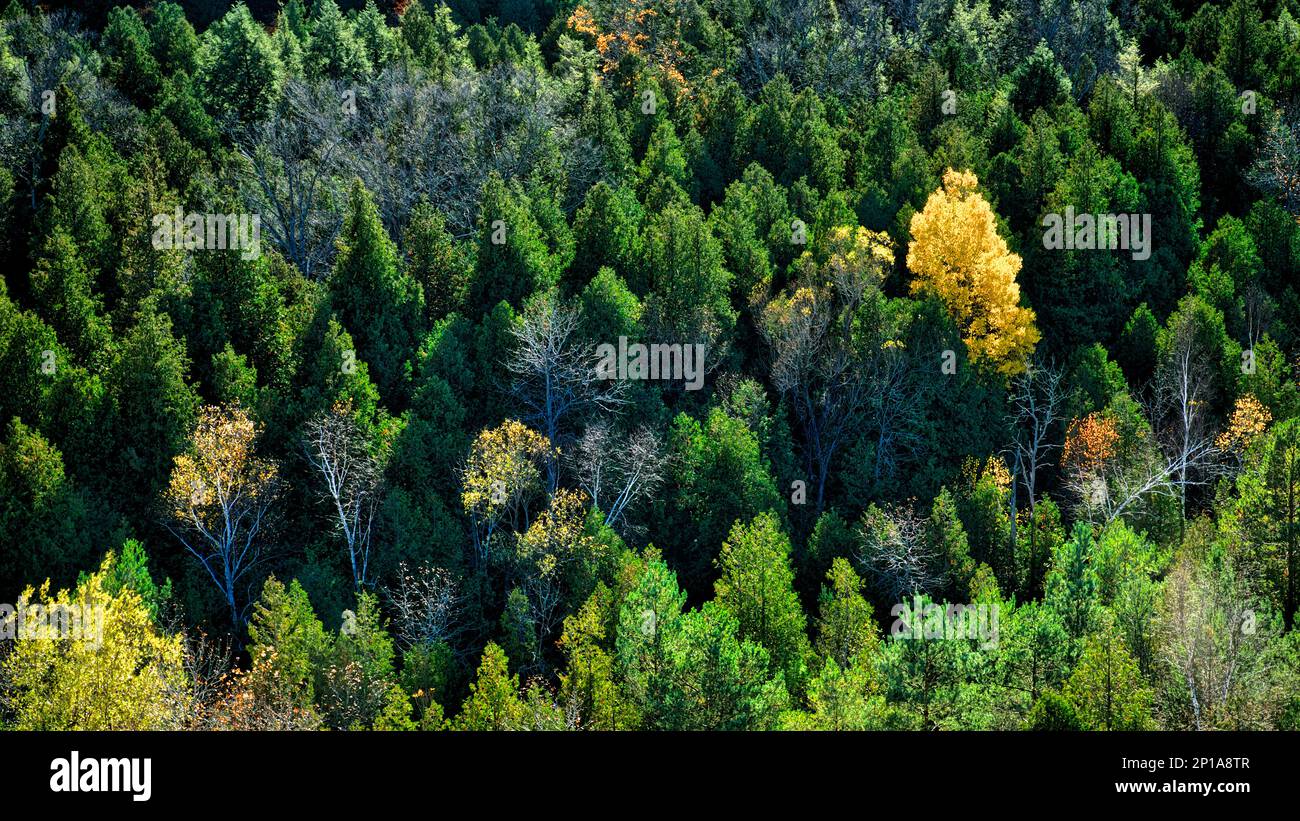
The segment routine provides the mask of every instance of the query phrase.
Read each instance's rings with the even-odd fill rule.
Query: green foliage
[[[1099,592],[1099,585],[1094,563],[1094,539],[1091,527],[1085,522],[1077,522],[1068,540],[1057,549],[1046,577],[1046,602],[1060,617],[1069,635],[1077,642],[1092,630],[1095,623]]]
[[[503,300],[518,309],[528,294],[546,290],[557,282],[558,276],[541,228],[532,213],[532,200],[516,185],[508,185],[494,173],[485,183],[480,202],[476,266],[470,283],[468,304],[471,315],[479,315]]]
[[[311,34],[304,56],[304,68],[310,77],[350,81],[360,80],[371,72],[373,67],[366,50],[366,45],[356,37],[352,22],[344,18],[335,0],[319,0],[312,4],[312,14],[310,20]]]
[[[1149,728],[1152,723],[1151,710],[1152,696],[1148,688],[1143,685],[1137,665],[1121,639],[1109,630],[1103,630],[1088,638],[1074,672],[1066,683],[1063,692],[1082,728],[1092,730],[1140,730]]]
[[[0,12],[0,520],[0,599],[102,603],[106,641],[16,645],[0,654],[0,724],[49,729],[1230,729],[1296,728],[1300,593],[1300,232],[1293,109],[1300,98],[1300,12],[1293,1],[884,4],[593,3],[334,0],[220,4],[161,2],[91,8],[81,21],[26,2]],[[238,577],[242,601],[261,590],[250,623],[175,542],[176,511],[256,510],[226,531],[254,534],[255,571]],[[1061,377],[1035,464],[1031,506],[1007,455],[1022,422],[1010,382],[1029,354]],[[950,639],[884,636],[895,600],[915,594],[939,616],[960,601],[996,614],[995,636]],[[1149,249],[1052,248],[1044,228],[1066,214],[1150,216]],[[213,233],[168,248],[159,217],[257,217],[257,248],[233,248]],[[341,413],[358,438],[332,477],[302,458],[308,421]],[[627,340],[670,366],[664,379],[605,379],[597,346]],[[557,442],[525,427],[521,355],[564,425]],[[372,553],[366,584],[358,586],[325,521],[349,521]],[[670,371],[679,345],[704,350],[700,382]],[[191,485],[199,438],[214,475],[255,480]],[[398,600],[410,566],[423,568],[420,596]],[[206,671],[205,648],[230,645],[233,661]],[[535,307],[553,298],[572,308],[549,325]],[[216,437],[211,419],[241,419]]]
[[[0,528],[10,536],[9,547],[0,558],[0,584],[9,595],[18,591],[27,580],[44,576],[67,584],[94,555],[88,499],[66,475],[62,453],[34,430],[15,417],[9,421],[0,449]]]
[[[315,699],[321,688],[327,662],[333,650],[332,642],[315,613],[305,590],[295,579],[286,587],[272,576],[267,579],[248,625],[249,642],[248,651],[252,661],[253,690],[262,699],[274,704],[284,704],[303,711],[314,711]]]
[[[871,606],[862,594],[864,585],[846,558],[835,558],[827,575],[830,586],[823,586],[820,595],[820,613],[817,623],[816,650],[825,665],[835,665],[835,672],[849,670],[873,657],[879,648],[880,641]]]
[[[439,3],[430,14],[423,2],[414,2],[409,5],[401,21],[400,34],[415,63],[430,70],[435,77],[444,77],[456,70],[469,67],[468,40],[459,31],[451,16],[451,12],[446,5]]]
[[[525,718],[525,707],[520,698],[518,678],[510,676],[507,671],[508,659],[499,646],[490,642],[484,650],[474,683],[470,685],[470,694],[460,713],[452,722],[453,729],[473,731],[521,729]]]
[[[933,554],[938,556],[953,592],[959,598],[967,592],[975,570],[975,565],[970,553],[966,533],[958,514],[954,497],[945,486],[935,499],[926,527],[925,538]]]
[[[238,3],[204,33],[198,59],[198,72],[206,103],[211,111],[233,114],[245,122],[259,120],[267,116],[278,98],[283,80],[283,64],[266,32],[253,18],[246,5]]]
[[[688,589],[701,588],[718,550],[735,522],[750,519],[762,512],[779,509],[780,497],[759,450],[757,439],[744,423],[715,408],[702,423],[683,414],[673,420],[669,449],[674,455],[665,499],[656,500],[655,526],[650,536],[681,571]]]
[[[381,397],[390,406],[402,406],[409,390],[406,381],[410,366],[406,358],[415,347],[422,331],[424,300],[421,284],[398,268],[396,247],[382,227],[374,201],[360,180],[355,180],[351,190],[348,213],[338,241],[339,252],[331,279],[331,304],[357,344],[356,356],[370,365]]]
[[[737,619],[741,638],[757,642],[769,651],[775,670],[781,671],[793,694],[801,690],[811,652],[806,631],[805,617],[793,587],[793,573],[790,566],[790,545],[775,514],[767,512],[746,523],[736,522],[716,559],[721,574],[715,585],[716,600]]]

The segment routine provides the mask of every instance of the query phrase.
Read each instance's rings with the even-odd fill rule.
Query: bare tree
[[[331,507],[331,516],[335,529],[343,538],[356,589],[368,585],[374,522],[382,492],[383,460],[374,452],[354,417],[349,404],[337,404],[308,421],[304,431],[303,449],[306,460],[321,478],[323,483],[322,499]]]
[[[1167,580],[1165,603],[1161,615],[1161,656],[1186,698],[1186,708],[1178,703],[1171,712],[1185,712],[1187,729],[1263,729],[1272,728],[1277,712],[1296,686],[1296,673],[1271,641],[1276,629],[1256,613],[1248,591],[1248,584],[1229,560],[1217,568],[1204,565],[1185,555]]]
[[[579,309],[562,303],[552,292],[541,296],[526,309],[522,318],[511,330],[517,344],[505,365],[514,376],[510,391],[526,412],[524,421],[534,424],[553,446],[546,462],[548,492],[554,493],[559,479],[558,449],[566,438],[568,418],[575,414],[590,410],[611,411],[624,403],[622,381],[600,379],[594,347],[577,339],[576,332],[579,321]]]
[[[1214,352],[1205,349],[1199,321],[1194,314],[1186,314],[1173,325],[1165,357],[1157,368],[1154,405],[1151,416],[1168,463],[1169,476],[1178,491],[1181,516],[1186,517],[1187,487],[1208,484],[1212,479],[1219,454],[1210,420],[1210,407],[1215,397],[1210,363]]]
[[[1276,114],[1259,150],[1257,159],[1248,174],[1248,179],[1252,185],[1267,194],[1281,199],[1284,208],[1293,215],[1300,217],[1300,126],[1293,115]]]
[[[1174,449],[1166,452],[1148,438],[1140,436],[1127,453],[1111,455],[1095,464],[1069,466],[1066,471],[1066,486],[1075,499],[1078,514],[1092,522],[1104,524],[1143,509],[1151,500],[1159,498],[1182,499],[1184,485],[1179,483],[1182,476],[1204,476],[1219,470],[1221,453],[1211,437],[1197,437],[1186,450]],[[1201,477],[1191,484],[1209,480]]]
[[[1085,468],[1073,468],[1067,473],[1066,486],[1076,501],[1076,513],[1092,522],[1108,523],[1137,508],[1146,500],[1154,496],[1165,495],[1172,496],[1177,493],[1170,481],[1170,465],[1155,448],[1144,449],[1132,460],[1109,459],[1102,463]]]
[[[927,386],[919,379],[920,369],[915,361],[904,348],[897,346],[885,346],[871,354],[868,372],[871,388],[868,392],[868,412],[874,427],[875,447],[873,457],[873,477],[877,480],[894,478],[898,473],[903,456],[915,456],[924,444],[919,425],[925,406],[923,399],[928,393]]]
[[[185,641],[183,662],[185,674],[181,683],[173,685],[172,697],[178,709],[174,712],[182,718],[183,726],[175,729],[204,729],[212,711],[220,701],[225,691],[234,655],[231,643],[228,639],[214,639],[198,628],[187,630],[181,627],[180,632]]]
[[[557,189],[560,201],[574,207],[586,189],[576,190],[595,173],[589,140],[580,139],[574,118],[562,116],[561,84],[540,70],[502,63],[487,70],[458,72],[434,82],[420,69],[394,65],[371,82],[355,89],[356,112],[348,133],[349,171],[358,174],[374,196],[387,231],[400,237],[414,205],[424,198],[442,213],[452,234],[461,239],[473,233],[483,184],[493,170],[506,179],[542,180]],[[573,185],[564,180],[565,167],[579,172]]]
[[[1031,574],[1037,560],[1036,529],[1036,492],[1039,472],[1048,466],[1050,453],[1061,446],[1055,439],[1062,398],[1060,386],[1061,374],[1054,366],[1031,364],[1013,380],[1010,399],[1013,412],[1008,420],[1013,430],[1011,449],[1013,476],[1010,511],[1012,564],[1015,568],[1017,499],[1017,482],[1025,488],[1030,509],[1030,570]],[[1036,580],[1026,579],[1031,584]]]
[[[473,130],[468,113],[470,99],[475,87],[472,77],[451,77],[444,83],[431,83],[423,73],[399,65],[388,68],[370,84],[357,90],[357,135],[362,135],[349,146],[355,155],[355,171],[373,194],[386,229],[394,236],[401,236],[414,205],[423,197],[444,214],[453,233],[463,236],[471,230],[477,211],[477,197],[486,173],[480,169],[473,154]]]
[[[389,590],[388,597],[395,613],[394,623],[399,641],[408,649],[419,645],[430,646],[442,643],[451,646],[461,631],[460,618],[463,603],[457,580],[446,570],[426,564],[413,571],[406,564],[401,563],[397,587]]]
[[[859,542],[856,557],[868,576],[874,589],[887,601],[900,602],[910,595],[934,591],[942,586],[945,578],[939,560],[926,536],[925,522],[907,505],[884,510],[872,504],[864,514],[858,529]]]
[[[777,0],[767,6],[766,15],[743,26],[737,75],[746,90],[755,93],[779,74],[788,77],[796,91],[806,87],[845,98],[862,96],[873,98],[884,89],[884,68],[887,60],[898,44],[882,4],[859,0],[832,3],[821,0]]]
[[[348,146],[349,116],[346,112],[345,92],[352,90],[333,83],[309,85],[297,79],[287,83],[276,115],[251,125],[237,138],[237,148],[252,173],[244,195],[249,207],[263,216],[263,224],[275,246],[307,276],[322,276],[343,221],[342,201],[353,155]]]
[[[1276,307],[1276,303],[1256,278],[1244,287],[1242,297],[1246,323],[1247,349],[1253,353],[1269,325]]]
[[[623,531],[627,526],[626,513],[634,504],[651,497],[664,481],[668,459],[661,440],[651,429],[643,426],[627,436],[620,436],[606,420],[599,420],[588,427],[577,444],[572,459],[579,483],[591,498],[594,505],[604,513],[606,525]]]

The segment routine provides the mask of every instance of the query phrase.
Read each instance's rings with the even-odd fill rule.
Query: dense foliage
[[[8,2],[0,30],[0,602],[99,613],[97,638],[22,637],[12,606],[1,618],[0,726],[41,729],[1298,729],[1300,720],[1300,4],[1297,0],[459,0],[87,3]],[[955,634],[952,604],[986,617],[978,634]]]

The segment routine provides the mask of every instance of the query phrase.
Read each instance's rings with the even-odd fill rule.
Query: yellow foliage
[[[165,497],[170,515],[182,522],[197,522],[210,533],[225,530],[227,516],[233,507],[264,500],[266,496],[275,492],[278,476],[276,463],[254,457],[253,450],[259,431],[245,410],[236,405],[226,408],[208,406],[203,408],[188,452],[175,457],[173,471]]]
[[[677,87],[679,97],[691,95],[692,91],[681,68],[686,58],[681,46],[681,21],[676,15],[660,16],[649,4],[654,0],[625,0],[610,7],[599,21],[586,6],[578,5],[565,23],[568,29],[593,39],[596,52],[600,55],[602,73],[609,75],[617,71],[622,61],[632,55],[641,58]]]
[[[774,297],[764,308],[763,319],[768,333],[786,343],[781,347],[793,355],[796,350],[811,355],[821,346],[815,341],[826,329],[838,305],[848,309],[850,317],[865,293],[880,286],[894,260],[888,235],[883,232],[873,232],[859,226],[838,226],[831,229],[826,238],[826,262],[819,267],[811,250],[803,253],[798,263],[803,272],[802,283],[790,295]],[[797,369],[814,367],[801,359],[788,365]]]
[[[573,560],[587,557],[597,549],[598,543],[584,532],[584,523],[587,510],[585,493],[559,488],[552,498],[549,507],[534,521],[517,542],[520,557],[534,562],[543,577],[550,577]]]
[[[1074,420],[1069,426],[1063,450],[1062,462],[1068,469],[1084,473],[1096,472],[1115,456],[1120,434],[1114,420],[1098,412],[1093,412],[1082,418]]]
[[[1034,324],[1035,312],[1020,305],[1020,290],[1015,278],[1021,267],[1021,258],[1010,251],[997,230],[995,216],[988,202],[977,192],[978,180],[972,172],[946,169],[942,188],[931,194],[924,208],[911,218],[907,267],[916,275],[910,286],[913,294],[924,292],[937,295],[957,324],[973,361],[985,361],[1007,377],[1021,372],[1040,335]]]
[[[507,420],[497,427],[481,431],[474,440],[463,478],[462,503],[466,511],[483,519],[495,519],[542,485],[541,464],[553,455],[553,448],[545,437],[515,420]]]
[[[93,731],[178,729],[188,707],[182,636],[159,632],[139,594],[127,587],[111,594],[104,586],[116,557],[110,552],[97,572],[84,579],[74,591],[62,590],[51,597],[48,579],[38,592],[28,587],[18,599],[19,612],[32,613],[34,607],[48,613],[78,614],[69,621],[75,630],[45,630],[16,638],[0,665],[0,681],[8,707],[14,715],[14,730]]]
[[[968,457],[963,461],[962,472],[967,484],[972,487],[987,479],[1000,491],[1005,492],[1011,487],[1011,473],[1003,459],[994,455],[982,460],[975,457]]]
[[[1226,428],[1216,440],[1216,446],[1221,449],[1239,452],[1244,451],[1267,429],[1272,420],[1271,411],[1252,394],[1245,394],[1237,399],[1233,413]]]
[[[595,37],[599,34],[595,21],[590,11],[581,4],[575,8],[567,22],[567,26],[575,32]]]
[[[829,253],[825,271],[831,282],[838,286],[854,284],[879,287],[894,259],[890,238],[887,233],[871,231],[859,226],[837,226],[831,230],[827,238]]]

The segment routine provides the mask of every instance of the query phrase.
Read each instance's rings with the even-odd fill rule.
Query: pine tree
[[[102,363],[108,358],[111,333],[108,324],[101,316],[102,306],[93,289],[93,275],[82,262],[73,239],[63,229],[57,229],[47,240],[31,275],[32,288],[42,314],[51,320],[56,333],[81,364],[90,365]]]
[[[1084,729],[1128,731],[1147,729],[1152,726],[1151,710],[1152,696],[1123,640],[1113,630],[1106,628],[1089,637],[1077,666],[1064,688],[1063,694],[1073,707]]]
[[[579,611],[565,619],[563,631],[559,644],[566,657],[565,672],[560,674],[560,697],[562,704],[576,708],[581,727],[594,730],[612,730],[635,729],[640,720],[615,678],[613,657],[606,648],[611,644],[606,635],[607,608],[612,604],[610,590],[600,583]]]
[[[520,699],[518,677],[508,674],[508,658],[497,644],[489,643],[484,650],[477,673],[476,681],[470,685],[470,694],[460,713],[452,722],[453,729],[474,731],[522,729],[526,713],[524,702]]]
[[[435,79],[443,80],[451,73],[469,68],[471,64],[468,48],[468,38],[461,34],[452,18],[450,9],[444,3],[438,3],[431,15],[422,0],[407,5],[401,20],[400,33],[416,64],[428,68]]]
[[[949,490],[944,486],[934,501],[926,527],[926,537],[934,554],[942,559],[948,579],[949,588],[959,599],[968,594],[970,582],[975,570],[975,563],[971,557],[965,530],[958,514],[955,499]]]
[[[518,310],[527,295],[550,288],[559,280],[541,229],[532,213],[530,199],[515,185],[508,185],[494,172],[485,183],[480,200],[476,265],[470,285],[467,309],[471,318],[479,317],[503,301]]]
[[[344,326],[350,331],[357,346],[357,356],[371,366],[381,397],[391,406],[402,407],[410,387],[405,381],[406,363],[413,355],[423,328],[423,294],[419,283],[398,268],[396,247],[385,232],[372,197],[360,180],[354,180],[350,196],[348,212],[338,242],[339,252],[330,281],[331,302]]]
[[[205,32],[200,61],[200,77],[205,99],[211,111],[232,113],[245,123],[263,119],[269,114],[279,95],[283,80],[283,64],[267,33],[252,16],[247,6],[242,3],[234,6]]]
[[[1046,580],[1046,601],[1061,617],[1071,637],[1077,641],[1083,639],[1093,628],[1096,618],[1098,583],[1092,563],[1094,544],[1092,529],[1088,522],[1076,522],[1069,540],[1058,548]]]
[[[737,618],[741,638],[758,642],[770,652],[774,669],[783,671],[787,685],[794,694],[802,689],[811,652],[807,638],[805,617],[793,586],[793,572],[790,565],[790,544],[775,514],[767,512],[746,523],[736,522],[715,561],[721,574],[715,585],[716,600]]]
[[[310,77],[359,82],[372,72],[373,67],[362,43],[355,36],[352,23],[344,18],[335,0],[319,0],[312,4],[311,36],[304,55],[304,65]]]
[[[824,663],[835,665],[837,670],[847,670],[873,656],[880,646],[879,632],[874,620],[873,608],[863,595],[864,584],[846,558],[836,556],[826,577],[829,586],[823,585],[821,589],[816,648]]]
[[[406,253],[406,271],[422,288],[427,319],[431,324],[464,307],[471,269],[466,254],[447,229],[445,218],[441,212],[426,202],[420,202],[412,211],[403,236],[403,243]]]

